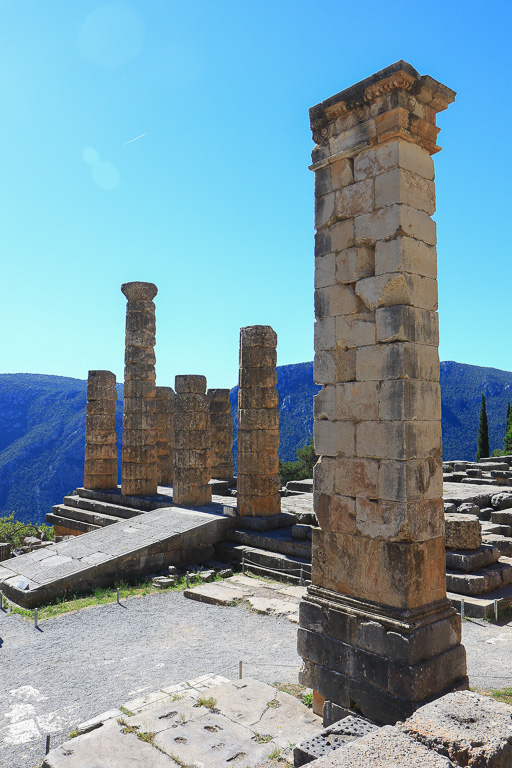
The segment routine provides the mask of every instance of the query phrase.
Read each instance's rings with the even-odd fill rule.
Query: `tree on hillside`
[[[512,407],[510,401],[509,401],[507,409],[506,423],[504,441],[504,454],[507,455],[512,454]]]
[[[297,456],[298,460],[294,462],[279,462],[279,473],[282,485],[286,485],[289,480],[300,480],[313,477],[313,468],[316,462],[317,458],[314,451],[313,438],[311,438],[310,443],[302,448],[297,450]]]
[[[479,422],[479,427],[477,441],[477,448],[476,459],[477,463],[481,458],[489,457],[490,453],[489,440],[488,421],[487,417],[485,396],[482,392],[482,397]]]

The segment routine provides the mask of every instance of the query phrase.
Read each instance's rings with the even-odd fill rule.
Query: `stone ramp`
[[[27,554],[3,562],[0,568],[0,588],[9,599],[26,608],[33,608],[59,597],[89,591],[95,587],[112,585],[121,580],[130,580],[172,565],[201,562],[214,557],[214,544],[225,539],[232,519],[222,515],[222,506],[210,505],[207,510],[170,507],[156,509],[131,519],[122,521]]]

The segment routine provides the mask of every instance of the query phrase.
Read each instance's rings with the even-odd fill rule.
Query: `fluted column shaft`
[[[97,370],[92,370],[88,372],[86,418],[86,438],[84,472],[84,487],[89,489],[104,490],[116,489],[118,474],[117,466],[116,425],[116,419],[115,415],[117,398],[115,374],[109,371]]]
[[[174,470],[173,499],[175,504],[196,506],[211,503],[211,487],[209,483],[211,476],[211,431],[210,418],[206,388],[206,377],[198,375],[181,375],[175,377],[175,394]]]
[[[212,477],[216,479],[233,479],[233,456],[232,452],[233,440],[233,422],[231,406],[229,398],[230,389],[208,389],[208,397],[212,434],[212,465],[211,469]]]

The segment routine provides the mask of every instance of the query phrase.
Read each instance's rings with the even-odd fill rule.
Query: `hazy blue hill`
[[[69,378],[31,374],[0,374],[0,516],[14,510],[20,519],[42,521],[53,504],[61,502],[64,495],[83,482],[85,430],[86,382]],[[474,460],[481,394],[486,395],[490,431],[491,450],[502,447],[507,403],[512,397],[512,372],[445,361],[441,366],[442,414],[444,458]],[[313,427],[312,398],[319,388],[313,381],[313,365],[309,362],[278,367],[278,381],[281,441],[279,455],[283,461],[296,459],[296,449],[309,442]],[[121,433],[122,386],[118,385],[119,398],[117,412],[119,437]],[[238,387],[230,391],[236,430],[236,410]],[[122,450],[118,439],[119,459]],[[236,442],[234,452],[236,463]]]

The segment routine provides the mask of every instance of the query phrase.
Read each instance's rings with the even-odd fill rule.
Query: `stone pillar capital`
[[[152,283],[136,281],[122,284],[121,289],[122,292],[128,300],[152,300],[157,294],[158,290],[156,285]]]
[[[429,76],[422,76],[406,61],[399,61],[385,69],[318,104],[310,109],[310,122],[316,146],[312,154],[313,163],[312,170],[316,170],[329,162],[346,157],[351,157],[366,148],[397,138],[401,138],[421,146],[433,155],[441,149],[436,143],[439,130],[436,126],[436,115],[454,101],[456,93]]]

